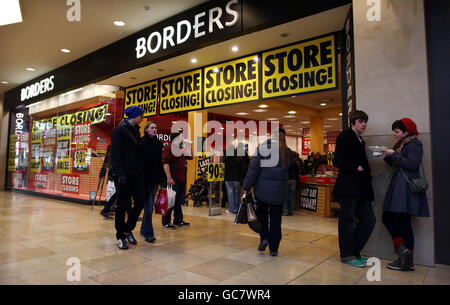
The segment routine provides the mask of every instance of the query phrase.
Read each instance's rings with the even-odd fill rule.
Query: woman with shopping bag
[[[244,198],[250,195],[250,190],[253,186],[254,193],[259,206],[256,210],[257,216],[261,223],[260,242],[258,249],[260,251],[265,251],[268,245],[272,256],[277,256],[280,242],[282,237],[281,228],[282,211],[284,202],[288,200],[288,169],[294,160],[286,144],[285,131],[281,128],[273,133],[273,137],[259,146],[251,160],[247,174],[243,187],[245,191]]]

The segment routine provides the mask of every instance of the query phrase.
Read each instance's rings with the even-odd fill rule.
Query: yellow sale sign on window
[[[263,69],[262,78],[262,86],[263,98],[272,98],[282,96],[299,94],[337,88],[338,84],[337,77],[337,57],[335,47],[335,35],[330,35],[320,38],[296,44],[262,53],[262,60]]]
[[[144,117],[148,117],[156,115],[157,103],[158,98],[159,94],[158,81],[153,81],[126,89],[125,96],[125,109],[126,109],[132,106],[137,106],[141,108],[144,113]]]

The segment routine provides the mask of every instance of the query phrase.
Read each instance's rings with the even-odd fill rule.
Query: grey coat
[[[397,170],[393,174],[385,197],[383,210],[386,211],[398,213],[404,213],[424,217],[428,217],[430,216],[426,194],[417,195],[412,193],[409,189],[405,178],[401,172],[397,169],[400,165],[409,178],[415,178],[419,177],[419,169],[423,154],[422,144],[417,138],[405,144],[400,153],[396,152],[388,157],[384,158],[384,161]]]
[[[267,167],[261,167],[261,161],[269,159],[270,155],[265,157],[266,153],[261,154],[261,144],[257,150],[251,160],[247,174],[243,186],[244,190],[248,191],[253,187],[254,189],[255,197],[259,200],[266,203],[276,205],[280,205],[288,200],[288,170],[282,167],[281,157],[276,165],[277,166]],[[272,142],[268,139],[267,143],[269,148]],[[289,163],[293,162],[289,156]]]

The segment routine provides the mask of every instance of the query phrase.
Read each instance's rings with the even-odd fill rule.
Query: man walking
[[[176,193],[174,208],[168,209],[166,215],[162,217],[162,226],[167,229],[174,229],[178,226],[188,226],[191,224],[183,221],[182,205],[185,199],[186,187],[186,160],[189,160],[193,158],[192,156],[185,156],[184,153],[179,156],[173,153],[178,150],[178,152],[184,149],[184,145],[183,136],[179,133],[171,133],[171,141],[165,149],[163,153],[163,163],[164,169],[167,179],[167,185],[171,185]],[[171,224],[171,220],[172,210],[174,213],[174,217],[173,224]]]
[[[340,204],[341,208],[339,215],[338,234],[339,232],[339,242],[341,261],[356,267],[365,267],[367,258],[361,256],[360,254],[371,234],[375,224],[375,218],[371,203],[374,199],[374,194],[371,182],[372,180],[371,172],[365,151],[365,143],[361,136],[367,127],[368,115],[362,111],[354,111],[350,117],[350,128],[344,131],[338,136],[333,164],[340,170],[333,191],[333,195]]]
[[[136,225],[137,221],[146,201],[145,194],[144,173],[143,150],[139,129],[139,124],[143,119],[143,112],[138,106],[131,106],[124,111],[127,116],[114,130],[111,135],[112,149],[112,166],[118,182],[116,188],[118,200],[118,206],[115,213],[115,223],[117,243],[118,248],[124,250],[128,249],[126,240],[135,246],[137,242],[132,233]],[[125,223],[125,211],[130,210],[127,221]],[[131,207],[130,196],[132,196],[134,201],[133,209]]]

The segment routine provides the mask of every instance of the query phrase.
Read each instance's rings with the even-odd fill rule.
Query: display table
[[[323,217],[333,217],[334,215],[332,211],[332,195],[331,195],[334,185],[335,179],[331,177],[328,179],[324,179],[321,177],[317,177],[309,176],[306,181],[305,175],[300,178],[300,182],[298,190],[298,199],[299,197],[298,206],[299,208],[306,213]]]

